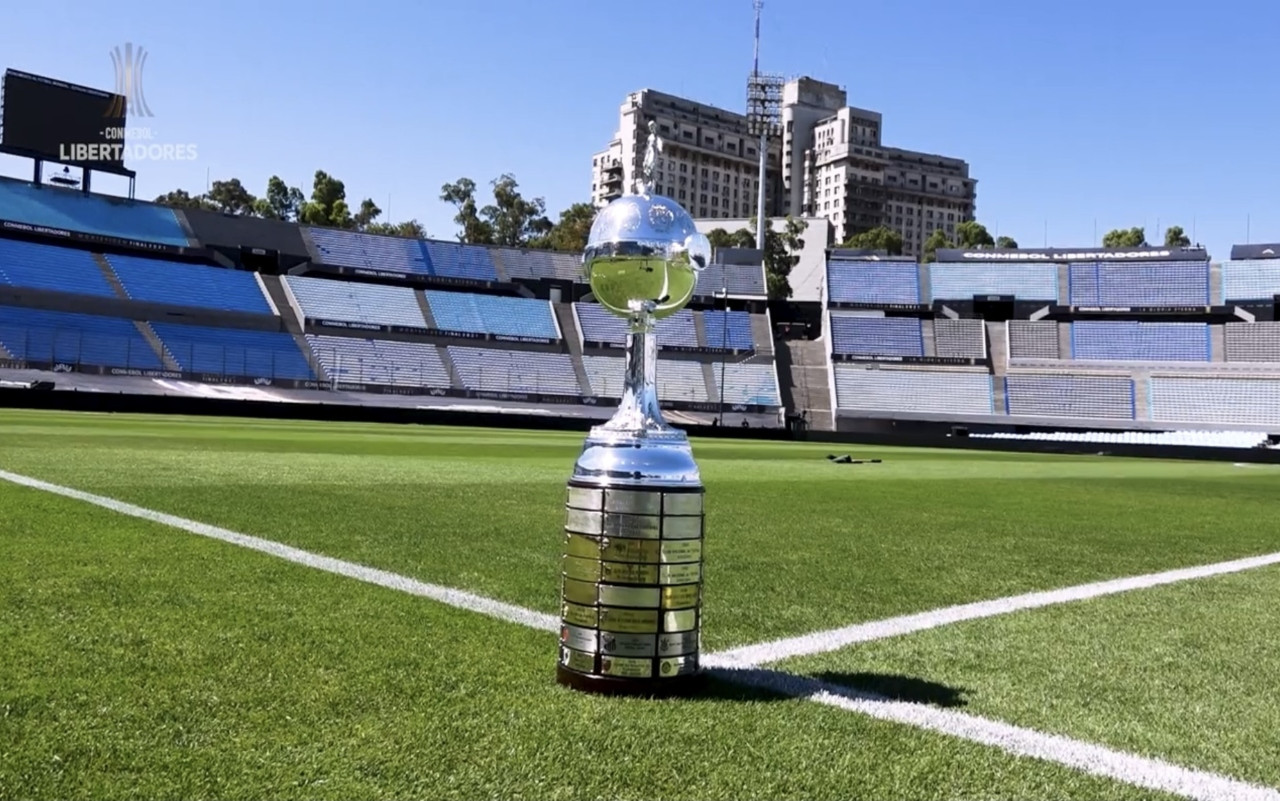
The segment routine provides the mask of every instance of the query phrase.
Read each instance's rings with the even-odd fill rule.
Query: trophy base
[[[560,664],[556,672],[557,683],[577,691],[603,695],[643,697],[652,698],[688,697],[698,694],[705,684],[706,673],[700,672],[677,677],[657,679],[641,679],[594,675],[573,671]]]

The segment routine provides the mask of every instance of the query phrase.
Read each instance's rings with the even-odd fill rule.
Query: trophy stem
[[[623,395],[618,409],[613,417],[601,428],[610,431],[624,431],[640,436],[653,432],[670,432],[671,428],[664,419],[660,408],[657,385],[657,341],[652,310],[643,308],[632,312],[629,319],[630,330],[627,336]]]

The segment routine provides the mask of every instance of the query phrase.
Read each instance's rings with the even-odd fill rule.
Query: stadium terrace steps
[[[985,331],[989,352],[989,356],[992,373],[998,377],[1003,377],[1007,373],[1009,358],[1009,336],[1007,322],[985,322]],[[1004,407],[997,404],[997,408]]]
[[[0,219],[90,234],[185,247],[192,243],[171,208],[118,197],[94,194],[51,186],[36,186],[30,182],[0,178]]]
[[[753,314],[749,315],[754,352],[758,355],[773,359],[775,354],[774,338],[770,323],[770,317],[767,312],[763,314]]]
[[[129,296],[123,285],[104,255],[99,253],[93,253],[92,257],[99,268],[105,280],[119,298],[128,300]]]
[[[1141,370],[1135,372],[1132,377],[1134,404],[1134,416],[1136,420],[1148,421],[1152,420],[1150,403],[1151,393],[1151,375],[1149,371]]]
[[[920,320],[920,326],[922,339],[923,353],[924,357],[936,357],[938,353],[939,344],[937,340],[938,334],[935,324],[935,320],[926,318]],[[941,320],[937,322],[950,322],[946,320]]]
[[[576,318],[573,312],[573,303],[553,303],[552,308],[562,339],[566,344],[580,389],[584,396],[590,396],[594,394],[588,374],[582,360],[583,352],[581,332],[577,330]]]
[[[451,386],[456,389],[465,389],[464,382],[456,364],[449,351],[448,347],[441,345],[436,346],[437,355],[445,369]]]
[[[177,371],[182,369],[149,323],[145,321],[135,320],[134,325],[153,350],[156,355],[167,370]]]
[[[702,314],[694,314],[693,317],[695,340],[699,348],[708,348],[707,323],[705,313]]]
[[[718,402],[718,378],[713,365],[709,361],[702,364],[702,375],[705,386],[706,393],[709,398],[715,398]]]
[[[797,411],[807,411],[809,426],[815,430],[834,430],[833,401],[831,394],[831,364],[828,357],[826,340],[806,340],[794,339],[782,341],[779,351],[779,363],[785,360],[790,364],[789,375],[793,399],[791,408]],[[781,355],[784,348],[788,354],[785,358]]]
[[[275,312],[283,322],[287,331],[296,336],[302,335],[303,331],[301,308],[281,276],[255,273],[264,292]]]
[[[429,329],[438,330],[440,327],[433,313],[430,305],[424,292],[414,291],[414,298],[419,308],[419,310]]]

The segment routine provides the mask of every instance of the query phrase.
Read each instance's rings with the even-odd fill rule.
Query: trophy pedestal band
[[[560,648],[557,681],[575,689],[616,694],[664,695],[690,691],[699,677],[704,510],[702,486],[604,486],[596,482],[572,480],[568,484],[562,554]]]

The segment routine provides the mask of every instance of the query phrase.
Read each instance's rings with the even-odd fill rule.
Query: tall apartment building
[[[769,214],[824,218],[830,222],[834,244],[854,234],[883,224],[903,234],[905,254],[921,256],[925,239],[938,227],[952,237],[958,223],[974,219],[976,183],[962,159],[883,146],[881,113],[849,106],[846,92],[838,86],[805,77],[788,82],[784,87],[782,109],[783,136],[769,155],[767,206]],[[695,218],[742,217],[754,214],[754,182],[757,174],[756,140],[748,135],[745,116],[648,90],[629,95],[622,108],[619,132],[607,150],[593,157],[593,200],[598,206],[620,195],[634,177],[641,161],[648,121],[655,119],[667,144],[666,159],[655,181],[663,191],[683,203]]]
[[[655,175],[655,191],[678,200],[695,218],[740,218],[754,216],[759,182],[758,137],[749,134],[745,115],[651,90],[630,93],[621,107],[618,133],[607,149],[593,156],[592,202],[598,207],[621,195],[637,178],[647,140],[648,121],[655,121],[664,146]],[[767,155],[766,210],[770,216],[779,214],[780,148],[776,140]]]

